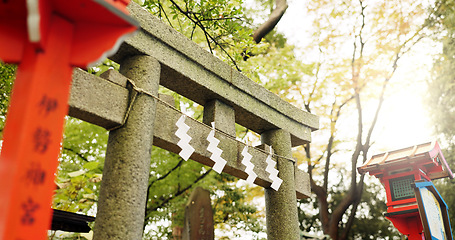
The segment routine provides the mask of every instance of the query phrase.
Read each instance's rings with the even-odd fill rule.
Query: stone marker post
[[[297,204],[296,194],[295,190],[294,167],[295,163],[289,160],[292,158],[291,145],[291,136],[289,132],[279,129],[281,130],[271,130],[261,134],[261,139],[262,143],[272,146],[275,154],[285,157],[289,159],[278,158],[277,163],[277,167],[279,171],[278,175],[283,181],[278,191],[276,191],[270,188],[265,188],[266,213],[267,239],[270,240],[296,240],[300,239],[299,234]]]
[[[138,93],[136,98],[130,98],[132,106],[128,114],[128,118],[123,126],[110,132],[106,153],[106,157],[98,205],[98,209],[94,231],[94,240],[138,240],[142,238],[148,182],[150,166],[156,103],[156,99],[146,94]],[[120,72],[133,81],[137,87],[154,96],[158,95],[160,72],[160,63],[153,58],[148,56],[132,56],[121,63]],[[130,96],[134,95],[135,90],[130,90]],[[109,93],[100,93],[108,97]]]
[[[214,240],[214,230],[213,211],[211,205],[210,192],[200,187],[196,187],[191,194],[191,195],[185,208],[185,219],[182,240]]]

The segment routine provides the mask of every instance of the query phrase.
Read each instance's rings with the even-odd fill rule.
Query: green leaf
[[[93,161],[86,163],[82,166],[86,169],[89,170],[93,170],[97,168],[98,168],[99,164],[99,162]]]
[[[79,170],[77,171],[72,172],[66,174],[71,177],[73,177],[71,178],[77,177],[86,173],[84,170]]]

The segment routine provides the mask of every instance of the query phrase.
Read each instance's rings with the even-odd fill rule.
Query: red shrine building
[[[417,202],[414,190],[414,183],[417,181],[429,181],[436,179],[448,177],[452,179],[453,175],[442,153],[438,143],[435,141],[393,151],[379,154],[373,156],[362,166],[358,168],[359,173],[363,174],[368,173],[376,177],[380,180],[386,191],[387,201],[387,212],[385,215],[394,225],[400,232],[406,235],[411,239],[422,239],[422,234],[423,230]]]

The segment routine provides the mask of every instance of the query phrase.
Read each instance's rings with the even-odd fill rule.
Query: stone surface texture
[[[277,158],[277,168],[279,171],[278,177],[282,179],[283,181],[278,191],[276,191],[270,188],[265,188],[266,215],[267,235],[269,240],[299,240],[300,238],[298,222],[297,203],[295,191],[295,163],[284,158]],[[265,144],[270,145],[276,154],[288,158],[292,157],[290,133],[284,130],[272,130],[261,134],[261,141]]]
[[[78,89],[73,89],[70,104],[70,109],[73,109],[69,115],[108,129],[114,127],[121,125],[128,106],[128,91],[125,87],[119,91],[119,86],[111,83],[116,80],[108,79],[103,79],[78,69],[78,74],[73,75],[73,85],[77,85]],[[180,149],[177,145],[178,139],[175,135],[176,128],[175,123],[182,114],[174,108],[169,107],[175,105],[171,96],[166,96],[160,95],[164,102],[157,101],[156,112],[156,118],[154,126],[154,134],[153,145],[157,146],[172,152],[178,153]],[[242,157],[240,153],[244,149],[245,145],[224,134],[216,133],[216,137],[221,140],[219,147],[224,150],[222,157],[228,161],[225,172],[242,179],[246,179],[248,175],[244,172],[245,167],[241,162]],[[189,125],[190,129],[189,133],[193,138],[190,143],[196,150],[191,159],[212,167],[213,163],[210,159],[211,153],[206,150],[208,143],[205,139],[211,130],[211,126],[206,125],[188,117],[185,123]],[[263,187],[270,187],[271,182],[265,169],[266,165],[267,151],[252,147],[247,151],[254,156],[251,161],[255,164],[254,172],[259,176],[254,183]],[[299,199],[309,197],[310,193],[308,174],[296,168],[296,191]],[[79,113],[91,113],[89,118]],[[112,107],[113,106],[121,106],[117,109]],[[117,76],[117,74],[112,74],[108,76]],[[122,79],[125,76],[120,74]],[[103,86],[101,89],[96,86]],[[101,84],[98,82],[107,82]],[[97,109],[103,109],[101,112]],[[106,125],[107,122],[111,123]]]
[[[290,104],[240,73],[161,21],[133,2],[128,6],[132,16],[136,18],[141,24],[141,30],[133,37],[126,40],[112,60],[119,61],[126,57],[139,54],[154,56],[162,65],[161,80],[162,85],[202,105],[211,100],[217,99],[233,107],[235,111],[235,118],[237,123],[260,134],[265,131],[276,129],[284,129],[291,133],[293,146],[297,146],[311,141],[311,131],[318,129],[318,117],[300,109]]]
[[[291,147],[311,142],[311,132],[318,129],[319,122],[318,117],[290,104],[246,77],[165,24],[132,1],[128,8],[132,16],[140,22],[142,28],[136,35],[126,40],[112,59],[121,65],[120,72],[110,70],[97,77],[79,69],[74,70],[69,115],[110,130],[94,235],[94,240],[113,239],[141,239],[142,237],[152,144],[175,153],[179,152],[176,121],[183,115],[175,107],[175,102],[172,97],[158,94],[159,84],[205,107],[203,123],[189,117],[184,121],[190,128],[188,133],[193,139],[189,142],[195,151],[190,158],[208,166],[213,166],[206,138],[212,129],[211,122],[215,120],[215,137],[220,140],[218,147],[223,150],[221,157],[227,161],[224,172],[243,179],[247,179],[241,153],[246,145],[235,139],[235,122],[261,135],[261,141],[273,148],[275,154],[273,158],[277,162],[278,176],[283,182],[277,192],[270,188],[272,182],[265,170],[269,152],[256,147],[248,147],[257,176],[254,183],[265,188],[266,216],[268,240],[299,239],[299,234],[296,199],[309,197],[311,193],[308,174],[298,169],[292,157]],[[154,96],[135,92],[130,81]]]
[[[155,98],[139,93],[133,102],[131,98],[132,106],[125,124],[118,129],[110,131],[106,153],[106,158],[104,168],[94,232],[94,240],[137,240],[142,238],[150,165],[156,102]],[[151,93],[158,94],[160,64],[150,56],[136,56],[127,59],[122,63],[120,71],[126,76],[134,81],[137,86]],[[135,94],[132,89],[130,95]]]

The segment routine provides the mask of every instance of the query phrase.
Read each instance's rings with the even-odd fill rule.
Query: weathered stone
[[[211,122],[216,122],[215,128],[225,133],[235,137],[236,136],[235,123],[235,113],[234,109],[230,106],[220,101],[215,99],[207,102],[204,106],[203,122],[211,127]]]
[[[150,154],[152,144],[175,153],[179,152],[176,121],[183,115],[171,106],[175,104],[172,98],[162,96],[157,100],[159,84],[204,106],[204,121],[207,125],[190,118],[184,121],[190,128],[188,133],[192,138],[190,144],[195,150],[191,159],[212,167],[211,153],[207,150],[208,142],[206,138],[211,130],[210,122],[215,121],[217,130],[215,137],[220,140],[218,147],[223,150],[222,156],[227,162],[224,172],[243,179],[247,178],[242,160],[241,152],[246,145],[235,140],[235,122],[261,135],[263,143],[271,145],[274,149],[280,178],[284,181],[277,192],[270,188],[272,182],[266,170],[266,159],[270,152],[249,146],[248,152],[253,156],[252,161],[257,178],[254,183],[265,188],[267,228],[268,240],[299,239],[299,234],[296,199],[310,196],[309,175],[296,168],[291,152],[291,147],[311,142],[311,132],[318,128],[318,117],[293,106],[238,72],[156,18],[133,2],[128,6],[132,16],[140,22],[142,28],[134,37],[127,39],[113,59],[121,64],[121,71],[125,77],[114,71],[109,71],[101,75],[110,81],[76,70],[74,74],[74,79],[70,102],[70,115],[109,129],[116,128],[110,132],[94,236],[94,240],[109,239],[141,239],[144,217],[150,161]],[[201,220],[208,220],[206,209],[212,209],[208,207],[196,209],[195,219],[197,232],[201,233]],[[134,81],[138,87],[153,95],[139,94],[134,98],[130,97],[137,91],[131,90],[131,84],[127,84],[128,78]],[[213,239],[213,230],[203,231],[212,234],[209,239]],[[205,234],[192,239],[205,239]]]
[[[72,91],[72,94],[81,94],[88,99],[96,99],[101,95],[110,100],[99,102],[96,100],[91,104],[82,104],[77,101],[86,102],[86,99],[77,96],[70,102],[70,108],[74,110],[73,112],[87,112],[94,113],[90,119],[91,123],[104,127],[107,119],[118,119],[113,126],[111,123],[110,127],[121,125],[123,119],[128,105],[128,92],[125,88],[118,92],[118,86],[96,76],[80,70],[72,82],[78,86],[84,86],[84,88],[78,88],[77,91]],[[154,136],[153,145],[160,147],[169,151],[178,153],[181,149],[177,145],[179,138],[175,136],[176,127],[175,122],[179,119],[182,114],[166,105],[165,103],[157,102],[156,117],[154,128]],[[242,179],[246,179],[248,175],[244,172],[245,167],[241,162],[242,158],[241,153],[245,145],[236,141],[232,138],[222,134],[217,133],[216,136],[221,141],[219,145],[221,149],[225,150],[221,156],[228,162],[224,171],[225,172]],[[214,165],[210,158],[211,153],[206,150],[208,143],[206,138],[212,128],[188,117],[185,123],[191,127],[189,133],[193,138],[190,143],[196,150],[191,159],[209,166]],[[264,148],[256,148],[250,147],[248,152],[253,155],[252,162],[255,166],[254,171],[258,176],[254,184],[264,187],[270,187],[272,181],[268,178],[269,174],[265,170],[268,150],[263,151],[259,150]],[[296,168],[296,192],[299,199],[310,196],[310,188],[308,178],[308,174]],[[107,110],[113,102],[122,106],[122,110],[116,109]],[[100,108],[106,111],[95,111]],[[297,176],[304,176],[303,180]],[[108,84],[99,84],[104,81]],[[103,86],[102,89],[95,86]],[[80,110],[78,106],[84,106]],[[79,117],[74,115],[70,116]]]
[[[73,79],[69,101],[69,113],[68,115],[105,128],[108,129],[112,128],[121,124],[127,108],[128,102],[128,90],[125,88],[90,74],[78,68],[73,71]]]
[[[125,87],[127,86],[128,78],[127,78],[117,71],[112,69],[109,69],[100,75],[100,77],[110,81],[120,86]]]
[[[213,99],[217,99],[233,107],[235,111],[236,122],[241,125],[258,133],[276,129],[284,129],[291,133],[293,146],[301,145],[311,141],[311,131],[318,129],[318,117],[295,107],[246,77],[223,62],[153,16],[136,4],[132,3],[129,7],[131,13],[141,24],[141,31],[132,38],[127,39],[113,59],[117,61],[129,56],[139,54],[146,54],[154,57],[162,64],[161,81],[162,85],[202,105]]]
[[[278,177],[282,179],[283,181],[278,191],[270,188],[265,188],[266,215],[267,235],[269,240],[300,240],[298,221],[297,204],[295,190],[295,181],[294,177],[295,173],[295,163],[286,159],[287,158],[292,158],[291,143],[290,133],[284,130],[272,130],[261,134],[261,140],[262,142],[269,145],[273,148],[275,154],[285,157],[277,159],[277,168],[279,171]]]
[[[311,191],[309,174],[297,168],[297,166],[295,166],[295,178],[294,176],[295,182],[295,189],[298,189],[298,191],[296,191],[296,195],[297,199],[301,199],[310,197]]]
[[[213,211],[211,205],[210,192],[200,187],[196,187],[191,194],[187,204],[185,208],[185,219],[183,232],[182,236],[182,240],[214,240],[214,230]]]
[[[159,99],[167,104],[168,104],[173,107],[175,107],[175,100],[173,96],[165,94],[158,94]]]
[[[136,98],[131,99],[132,108],[124,125],[116,130],[110,131],[106,153],[106,157],[103,174],[103,178],[99,196],[97,217],[94,230],[94,240],[136,240],[142,238],[147,190],[149,174],[154,124],[156,99],[145,94],[138,94]],[[129,78],[133,80],[138,87],[156,95],[158,94],[160,64],[150,56],[136,56],[127,59],[122,63],[120,71]],[[135,94],[134,89],[130,93]]]

